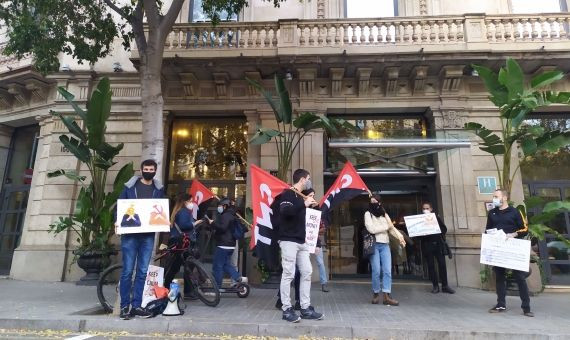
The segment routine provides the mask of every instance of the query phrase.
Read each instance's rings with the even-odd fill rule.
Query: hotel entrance
[[[381,195],[383,205],[397,227],[406,239],[407,246],[403,249],[395,242],[391,241],[392,259],[392,274],[394,278],[419,279],[427,278],[427,268],[424,269],[420,243],[417,239],[410,239],[407,235],[403,220],[403,216],[421,213],[421,203],[427,200],[435,201],[434,192],[434,178],[379,178],[362,177],[370,190]],[[364,222],[364,215],[368,208],[369,202],[369,195],[361,195],[349,201],[343,202],[339,207],[334,209],[332,215],[332,223],[327,233],[327,241],[330,273],[332,278],[363,277],[370,277],[369,259],[362,256],[362,234],[365,229]],[[334,177],[329,180],[332,183]]]

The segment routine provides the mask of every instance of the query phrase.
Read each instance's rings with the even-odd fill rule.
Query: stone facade
[[[325,115],[335,113],[355,116],[364,112],[423,113],[435,128],[437,138],[473,138],[461,128],[466,121],[474,121],[498,128],[497,111],[488,100],[482,82],[471,73],[472,62],[497,68],[507,56],[518,59],[529,77],[542,66],[551,66],[569,72],[570,42],[566,28],[570,18],[566,13],[548,14],[509,15],[510,1],[481,1],[464,3],[448,0],[398,0],[399,16],[394,18],[344,19],[345,1],[288,1],[275,10],[265,2],[255,0],[241,13],[240,22],[221,25],[213,29],[209,24],[185,24],[182,16],[167,41],[163,73],[165,119],[169,121],[178,117],[214,117],[221,112],[228,116],[245,117],[248,123],[248,136],[253,135],[257,126],[274,127],[273,113],[263,99],[246,81],[245,77],[261,80],[271,89],[273,72],[289,72],[293,79],[289,82],[294,110],[298,112],[310,111]],[[39,124],[41,131],[22,239],[14,257],[10,275],[16,279],[56,281],[78,279],[80,271],[75,265],[69,270],[75,240],[71,235],[54,236],[47,233],[48,225],[58,217],[72,212],[78,187],[66,179],[48,179],[46,173],[59,168],[78,169],[77,161],[59,144],[58,136],[66,129],[49,115],[49,110],[68,112],[69,108],[56,91],[56,86],[66,87],[83,104],[97,77],[110,76],[114,94],[113,115],[108,128],[108,142],[126,144],[115,170],[128,161],[139,162],[141,147],[140,89],[136,72],[129,60],[138,58],[137,50],[128,55],[117,46],[116,53],[95,65],[95,80],[90,70],[66,57],[61,61],[72,69],[41,78],[22,60],[17,73],[7,68],[14,59],[1,59],[0,100],[0,175],[13,126]],[[450,230],[448,239],[455,255],[448,267],[450,280],[460,286],[479,287],[479,245],[486,217],[484,202],[491,196],[478,194],[476,177],[495,175],[492,158],[481,152],[474,138],[472,148],[447,150],[436,154],[436,194],[440,211]],[[318,197],[326,191],[323,175],[325,142],[322,131],[306,135],[293,161],[292,168],[302,167],[311,171]],[[249,146],[247,162],[268,169],[276,169],[277,161],[274,145]],[[513,192],[513,200],[522,201],[522,185],[519,177]],[[555,90],[570,90],[570,82],[565,78]],[[123,65],[123,72],[112,73],[116,61]]]

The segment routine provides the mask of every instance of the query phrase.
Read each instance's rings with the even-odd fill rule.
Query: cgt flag
[[[194,219],[197,219],[199,207],[201,204],[215,197],[216,197],[213,193],[198,180],[194,179],[189,190],[189,194],[192,195],[192,200],[195,204],[192,213]]]
[[[322,218],[327,226],[330,224],[330,211],[335,207],[339,205],[342,201],[349,200],[363,193],[370,192],[366,185],[350,162],[347,162],[337,178],[319,203],[322,213]]]
[[[259,259],[263,260],[269,268],[273,268],[277,265],[278,251],[274,230],[272,215],[272,204],[277,196],[285,190],[291,188],[288,184],[276,178],[252,163],[251,168],[251,174],[253,217],[253,225],[254,229],[251,238],[250,249],[256,248],[256,253]]]

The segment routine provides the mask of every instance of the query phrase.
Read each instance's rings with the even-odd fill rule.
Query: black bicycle
[[[190,296],[195,296],[208,306],[214,307],[218,305],[220,300],[220,291],[216,284],[213,276],[198,259],[198,252],[192,247],[189,238],[183,233],[183,240],[179,243],[170,245],[166,248],[159,251],[159,254],[152,260],[155,262],[167,256],[173,257],[178,256],[184,257],[184,281],[190,283]],[[115,264],[106,269],[101,275],[97,285],[97,292],[98,298],[102,306],[107,313],[113,313],[114,305],[118,300],[119,296],[119,283],[122,270],[122,264]]]

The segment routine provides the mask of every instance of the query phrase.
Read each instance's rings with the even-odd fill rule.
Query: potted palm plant
[[[117,172],[111,191],[106,191],[109,171],[117,162],[113,161],[123,148],[123,143],[113,146],[105,142],[106,123],[110,115],[112,94],[108,78],[103,78],[98,84],[87,104],[85,112],[74,100],[74,96],[63,88],[58,88],[59,93],[70,103],[75,113],[71,115],[52,112],[53,115],[59,118],[68,130],[70,134],[63,134],[59,138],[64,147],[84,166],[88,169],[88,176],[82,175],[73,170],[60,169],[47,174],[49,178],[64,176],[80,185],[80,189],[73,214],[69,216],[63,216],[50,225],[50,232],[57,234],[63,232],[69,232],[76,237],[77,246],[74,251],[74,260],[87,274],[79,280],[78,284],[85,285],[96,284],[100,272],[110,264],[110,255],[116,252],[111,243],[111,237],[114,232],[113,210],[125,182],[134,174],[132,162],[125,165]]]

